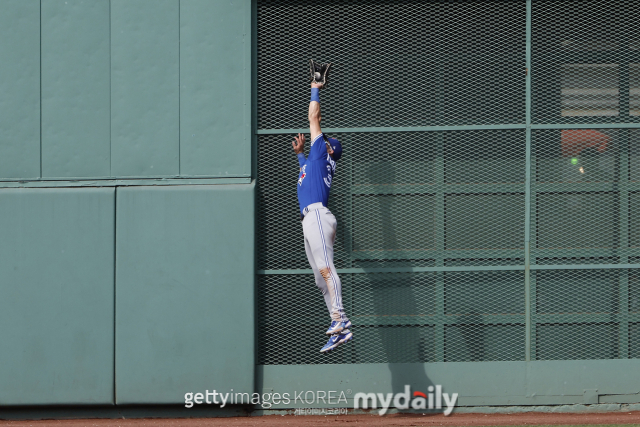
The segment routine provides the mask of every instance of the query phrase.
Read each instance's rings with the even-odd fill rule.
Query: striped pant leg
[[[319,270],[315,262],[308,239],[305,236],[305,251],[310,265],[313,271],[315,278],[315,282],[317,286],[320,290],[325,300],[326,305],[330,315],[332,311],[332,298],[327,286],[327,284]]]
[[[335,217],[327,208],[323,208],[308,213],[303,220],[303,228],[305,239],[308,243],[311,256],[326,285],[331,303],[331,309],[330,309],[332,320],[341,321],[349,320],[345,314],[342,301],[341,282],[334,265],[333,260],[333,246],[335,239],[337,224]]]

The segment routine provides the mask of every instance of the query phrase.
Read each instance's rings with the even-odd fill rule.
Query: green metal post
[[[445,239],[445,218],[446,214],[445,205],[445,165],[444,152],[445,136],[444,132],[439,132],[436,141],[435,178],[436,189],[435,224],[435,240],[436,254],[435,267],[444,267],[445,248],[446,244]],[[445,321],[444,317],[445,309],[445,272],[438,272],[436,275],[436,316],[437,322],[435,328],[435,362],[443,362],[445,359]],[[442,120],[445,106],[444,103],[444,77],[444,62],[438,62],[438,72],[437,103],[436,105],[438,117],[438,122]]]
[[[629,261],[629,183],[629,155],[631,130],[621,128],[618,132],[619,140],[617,158],[618,167],[616,171],[618,179],[614,184],[618,187],[618,232],[619,236],[618,247],[618,263],[626,265]],[[629,303],[630,299],[629,290],[629,277],[628,270],[619,271],[618,281],[619,285],[619,353],[618,358],[629,358]],[[619,71],[618,89],[619,93],[619,117],[627,121],[630,114],[630,69],[631,65],[627,59],[618,65]],[[628,39],[630,35],[625,32],[621,33],[620,49],[626,53],[631,53],[631,46]]]
[[[525,360],[530,362],[531,358],[531,295],[531,273],[530,268],[531,260],[530,251],[531,195],[531,124],[531,24],[532,0],[527,0],[526,5],[526,87],[526,104],[525,109],[526,119],[526,170],[525,193],[525,332]]]
[[[617,242],[619,250],[618,264],[627,264],[629,260],[629,193],[628,189],[629,179],[629,148],[630,130],[626,129],[624,130],[619,130],[618,172],[619,182],[616,183],[619,189],[618,204],[619,202],[618,217],[619,222],[618,227],[619,241]],[[619,358],[629,358],[629,303],[630,299],[629,290],[629,277],[628,270],[621,270],[619,276]]]

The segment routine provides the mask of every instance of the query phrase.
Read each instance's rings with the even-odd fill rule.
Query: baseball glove
[[[323,85],[323,89],[327,87],[329,72],[332,63],[317,63],[310,59],[310,72],[311,82]]]

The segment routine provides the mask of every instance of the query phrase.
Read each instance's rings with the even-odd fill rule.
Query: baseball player
[[[352,339],[351,324],[345,313],[342,302],[341,283],[333,263],[333,247],[336,235],[337,223],[335,216],[327,209],[330,190],[336,167],[336,162],[341,158],[342,148],[340,143],[337,139],[325,137],[320,128],[321,117],[319,91],[325,86],[330,64],[317,64],[311,61],[311,96],[308,115],[310,125],[311,145],[308,159],[304,154],[305,137],[301,134],[297,135],[292,143],[293,149],[299,160],[300,168],[297,184],[297,195],[301,214],[306,253],[315,276],[315,282],[323,295],[332,320],[329,328],[326,332],[330,337],[327,343],[319,352],[327,352]]]

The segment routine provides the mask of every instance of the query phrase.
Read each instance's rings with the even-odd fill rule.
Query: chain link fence
[[[640,1],[386,1],[257,1],[257,74],[259,364],[391,363],[475,361],[560,360],[632,358],[640,357],[640,35],[637,30]],[[344,152],[333,181],[329,206],[338,222],[334,261],[343,284],[343,302],[353,323],[354,341],[330,354],[319,354],[330,319],[306,258],[295,188],[299,165],[289,146],[295,132],[305,132],[308,101],[308,59],[334,62],[329,87],[321,92],[324,132],[342,141]],[[296,319],[296,339],[286,342],[280,339],[282,319]]]

